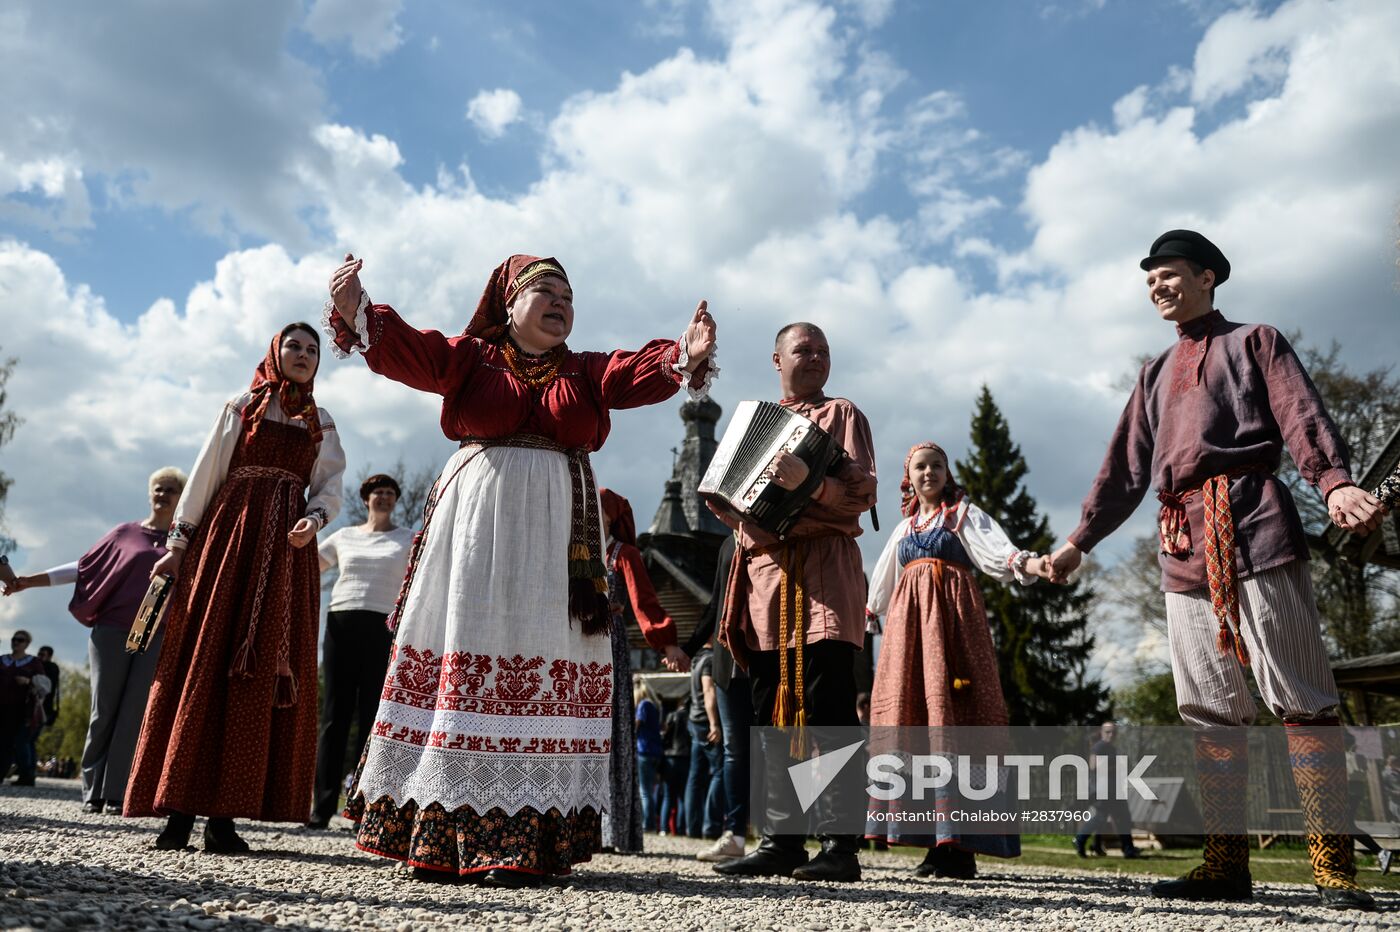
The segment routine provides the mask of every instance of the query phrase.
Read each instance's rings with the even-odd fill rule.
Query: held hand
[[[1378,528],[1384,513],[1381,503],[1367,492],[1352,484],[1334,489],[1327,499],[1328,512],[1334,524],[1340,528],[1363,536]]]
[[[0,563],[0,583],[3,583],[6,588],[5,594],[11,594],[8,590],[10,585],[12,585],[17,579],[16,575],[8,562]]]
[[[810,469],[804,461],[789,452],[785,451],[775,456],[768,469],[768,473],[773,482],[785,490],[792,490],[799,486],[808,476]]]
[[[716,323],[707,310],[707,301],[703,300],[698,304],[694,315],[685,332],[686,349],[689,359],[687,370],[693,373],[702,362],[710,356],[714,349],[716,340]]]
[[[309,517],[302,517],[288,534],[288,540],[293,548],[300,549],[304,547],[315,539],[319,526],[318,522]]]
[[[669,645],[662,651],[662,661],[664,666],[672,672],[682,673],[690,671],[691,660],[678,645]]]
[[[4,595],[9,596],[40,585],[40,580],[45,577],[37,576],[19,576],[5,582],[4,587]]]
[[[336,309],[350,327],[354,328],[362,290],[358,272],[363,266],[363,260],[356,260],[352,254],[347,253],[344,264],[337,269],[330,279],[329,290]]]
[[[15,676],[15,683],[20,686],[28,686],[32,680],[29,677],[21,676]]]
[[[1058,581],[1054,575],[1050,558],[1045,556],[1037,556],[1027,561],[1025,567],[1026,574],[1052,582]]]
[[[178,580],[185,551],[177,549],[172,549],[156,563],[151,572],[150,578],[154,579],[158,576],[169,576],[173,581]]]
[[[1082,561],[1083,553],[1073,543],[1064,543],[1049,559],[1049,567],[1050,575],[1045,577],[1054,583],[1064,584],[1068,582],[1068,576],[1078,569]]]

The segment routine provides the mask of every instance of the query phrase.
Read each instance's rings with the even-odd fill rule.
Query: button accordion
[[[715,507],[754,524],[776,537],[784,538],[824,478],[841,465],[847,455],[835,439],[804,416],[773,402],[747,401],[739,403],[698,488],[700,495]],[[773,459],[781,452],[788,452],[807,463],[810,472],[802,484],[793,490],[782,489],[766,473]]]
[[[175,587],[173,578],[162,574],[152,579],[147,591],[137,611],[136,619],[130,630],[124,647],[128,653],[144,653],[162,621]]]

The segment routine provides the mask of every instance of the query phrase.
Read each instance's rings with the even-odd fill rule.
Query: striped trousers
[[[1298,560],[1240,579],[1241,629],[1263,701],[1283,721],[1301,722],[1336,716],[1339,699],[1321,633],[1321,620],[1317,609],[1307,560]],[[1201,726],[1236,726],[1253,724],[1257,709],[1243,670],[1233,653],[1222,653],[1216,644],[1220,625],[1213,612],[1207,588],[1181,593],[1165,592],[1171,660],[1179,712],[1187,724]]]

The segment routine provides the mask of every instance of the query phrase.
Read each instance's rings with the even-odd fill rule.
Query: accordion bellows
[[[780,538],[785,537],[823,479],[841,463],[846,454],[833,437],[804,416],[773,402],[745,401],[738,404],[697,491],[715,506]],[[781,452],[791,453],[809,466],[808,478],[794,490],[786,490],[775,484],[767,474],[770,463]]]

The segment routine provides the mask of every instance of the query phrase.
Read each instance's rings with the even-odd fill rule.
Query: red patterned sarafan
[[[498,670],[496,677],[496,694],[499,699],[521,701],[531,699],[538,693],[542,684],[542,678],[537,671],[544,665],[544,659],[538,656],[527,659],[518,654],[508,660],[503,657],[497,657]]]
[[[477,655],[467,652],[449,652],[444,655],[441,676],[438,686],[439,695],[489,695],[489,691],[483,691],[486,680],[492,670],[492,662],[489,655]]]

